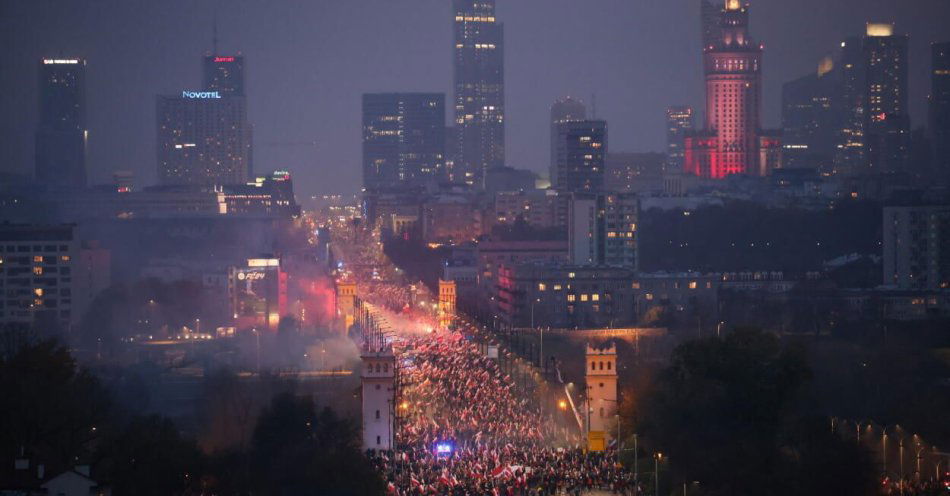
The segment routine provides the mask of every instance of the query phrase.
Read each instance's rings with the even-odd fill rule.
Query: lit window
[[[568,294],[567,297],[567,301],[572,302],[576,301],[576,295],[572,294]]]
[[[689,289],[696,289],[697,287],[697,283],[696,281],[692,281],[690,282],[689,283]]]
[[[539,283],[538,286],[538,290],[544,292],[542,291],[546,291],[546,284],[544,283]]]
[[[652,301],[653,299],[653,294],[651,293],[647,293],[645,296],[648,301]]]
[[[38,255],[33,257],[33,262],[36,263],[42,263],[43,259],[43,257]]]
[[[592,301],[599,301],[599,298],[600,300],[599,294],[592,294],[591,297]]]
[[[568,275],[568,277],[572,279],[576,277],[576,273],[572,272],[571,271]]]
[[[556,291],[560,291],[562,288],[563,287],[559,284],[555,285],[554,285],[553,289]]]
[[[33,274],[36,275],[42,275],[43,273],[43,268],[41,267],[33,267]]]
[[[582,294],[581,297],[581,301],[584,302],[588,301],[588,295],[586,294]]]
[[[41,288],[35,288],[34,291],[35,296],[40,297],[42,297],[44,293],[44,290]]]

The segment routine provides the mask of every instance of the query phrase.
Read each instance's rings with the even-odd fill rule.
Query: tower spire
[[[213,15],[213,51],[212,55],[218,55],[218,33],[217,12],[216,8]]]

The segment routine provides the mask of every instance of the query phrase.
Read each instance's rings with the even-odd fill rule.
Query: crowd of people
[[[429,494],[510,496],[536,494],[581,494],[595,488],[622,494],[635,494],[633,475],[617,464],[615,453],[588,453],[573,444],[547,419],[541,416],[536,405],[517,390],[511,378],[503,373],[494,360],[484,356],[476,345],[457,332],[441,331],[396,337],[393,345],[401,364],[401,381],[406,385],[399,401],[399,419],[397,423],[396,450],[371,453],[374,461],[386,479],[391,494],[416,496]]]

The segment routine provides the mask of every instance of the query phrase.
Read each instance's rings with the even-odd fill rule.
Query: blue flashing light
[[[440,455],[450,455],[453,451],[453,447],[451,443],[444,442],[436,444],[436,453]]]

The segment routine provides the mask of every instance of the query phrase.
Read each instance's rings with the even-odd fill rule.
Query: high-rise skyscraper
[[[930,120],[929,124],[935,153],[934,162],[935,169],[944,181],[950,182],[950,42],[932,44],[931,92],[930,99]]]
[[[898,172],[906,169],[910,137],[910,125],[908,113],[908,36],[894,34],[894,25],[869,23],[863,42],[863,58],[865,66],[865,134],[867,171],[873,174]]]
[[[550,172],[552,187],[558,191],[573,192],[598,192],[604,190],[605,162],[607,151],[607,122],[602,120],[584,120],[582,121],[566,121],[555,124],[556,131],[555,142],[556,157]]]
[[[86,118],[85,83],[86,60],[77,58],[46,58],[39,62],[39,122],[35,137],[35,171],[37,180],[51,186],[62,188],[83,188],[86,184],[86,156],[88,133]]]
[[[581,121],[587,119],[587,109],[585,104],[581,101],[569,96],[558,100],[551,106],[551,121],[552,125],[560,122]]]
[[[834,162],[839,126],[839,106],[837,102],[840,88],[832,59],[828,57],[820,62],[817,71],[784,84],[782,90],[783,168],[806,168],[827,171],[834,171]]]
[[[723,178],[731,174],[767,175],[771,169],[780,166],[781,155],[780,140],[776,133],[763,131],[761,126],[762,74],[762,46],[755,43],[749,33],[749,10],[737,0],[727,0],[721,13],[719,36],[711,47],[704,47],[704,58],[706,90],[705,130],[686,137],[685,171],[705,178]]]
[[[244,81],[244,57],[220,55],[216,53],[203,58],[203,89],[199,91],[184,90],[180,95],[159,96],[157,102],[158,136],[158,176],[160,184],[202,186],[233,185],[246,183],[252,177],[252,128],[247,118],[247,104]]]
[[[672,106],[667,109],[667,154],[666,169],[670,172],[682,172],[684,164],[685,152],[684,146],[687,133],[691,132],[693,128],[693,109],[689,106]]]
[[[549,171],[556,169],[557,151],[558,123],[576,121],[582,121],[587,119],[587,109],[585,104],[581,101],[569,96],[558,100],[551,106],[550,159]]]
[[[851,36],[841,43],[840,58],[836,72],[839,86],[839,97],[836,105],[839,116],[839,128],[837,132],[835,159],[835,174],[852,175],[863,171],[866,165],[864,120],[865,106],[865,68],[861,38]]]
[[[704,50],[712,47],[716,45],[719,39],[720,30],[721,6],[713,1],[707,0],[701,0],[701,29],[703,48]]]
[[[251,132],[247,121],[246,102],[244,97],[223,95],[218,91],[183,91],[181,95],[159,96],[157,103],[158,133],[158,175],[161,185],[194,185],[205,186],[243,184],[250,178]]]
[[[380,93],[376,94],[364,94],[362,100],[363,118],[363,185],[368,190],[394,188],[402,186],[421,186],[441,180],[444,173],[445,129],[445,95],[440,93]]]
[[[212,54],[204,57],[203,68],[204,88],[209,91],[218,91],[221,95],[234,96],[245,96],[244,57],[239,55],[231,56]]]
[[[458,134],[456,141],[459,148],[454,165],[455,175],[462,182],[480,187],[484,185],[485,173],[488,169],[505,166],[505,113],[503,57],[503,25],[495,19],[495,0],[453,0],[454,14],[454,76],[455,98],[455,129]]]

